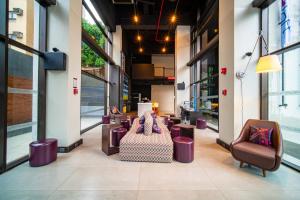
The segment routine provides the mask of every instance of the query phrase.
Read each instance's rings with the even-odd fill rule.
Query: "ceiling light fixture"
[[[140,47],[139,50],[140,53],[144,53],[142,52],[144,51],[142,47]]]
[[[163,54],[164,53],[166,52],[166,48],[164,46],[162,49]]]
[[[139,22],[139,17],[136,15],[134,15],[133,18],[134,22],[137,23]]]
[[[170,39],[170,38],[168,34],[165,38],[165,40],[167,43]]]
[[[137,35],[137,41],[141,41],[142,39],[141,35]]]
[[[175,23],[176,21],[176,15],[174,13],[171,17],[171,23]]]

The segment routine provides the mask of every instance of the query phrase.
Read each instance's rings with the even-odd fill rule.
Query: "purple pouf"
[[[57,159],[57,139],[49,139],[51,138],[40,141],[31,142],[29,146],[30,148],[29,163],[31,167],[37,167],[49,164]]]
[[[201,118],[198,118],[196,122],[196,128],[199,129],[206,129],[207,128],[207,124],[205,119]]]
[[[173,139],[174,145],[174,159],[179,162],[188,163],[192,162],[194,159],[194,144],[193,139],[186,137],[178,136],[180,137],[176,137]]]
[[[125,128],[120,127],[120,128],[113,129],[112,132],[112,145],[118,147],[122,138],[126,135],[127,131],[127,129]]]
[[[102,117],[102,123],[105,124],[110,124],[110,116],[106,115],[105,115],[103,116]]]
[[[172,139],[176,137],[180,136],[180,128],[175,126],[174,125],[171,129],[171,137]]]
[[[122,127],[127,129],[127,132],[130,128],[130,124],[129,120],[121,120],[121,123]]]

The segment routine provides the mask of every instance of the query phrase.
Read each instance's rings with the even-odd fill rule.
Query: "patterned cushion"
[[[145,122],[145,116],[143,116],[145,115],[141,116],[139,122],[140,124],[144,124]]]
[[[150,112],[146,112],[144,115],[145,117],[144,130],[144,134],[146,135],[150,135],[152,134],[153,120],[153,119]]]
[[[261,145],[268,146],[272,146],[272,136],[273,128],[266,128],[251,126],[250,129],[249,142],[250,142]]]
[[[140,124],[136,132],[137,134],[144,133],[144,124]]]
[[[160,134],[161,132],[161,130],[157,124],[158,123],[154,123],[152,129],[153,133],[156,133]]]

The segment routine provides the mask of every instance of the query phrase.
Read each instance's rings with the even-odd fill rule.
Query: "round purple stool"
[[[130,121],[128,120],[121,120],[121,123],[122,127],[127,129],[127,132],[130,128]]]
[[[206,129],[207,128],[207,124],[205,119],[201,118],[198,118],[196,122],[196,128],[199,129]]]
[[[194,159],[194,140],[188,137],[178,136],[180,137],[176,137],[173,139],[174,145],[174,159],[179,162],[185,163],[189,163],[193,161]]]
[[[165,116],[164,117],[164,124],[167,125],[168,125],[169,117]]]
[[[30,149],[29,162],[29,163],[31,167],[37,167],[49,164],[57,159],[57,139],[56,139],[51,138],[40,141],[35,141],[29,144]]]
[[[172,120],[168,120],[168,122],[167,126],[170,131],[172,127],[173,127],[174,123]]]
[[[180,136],[180,128],[175,126],[174,125],[171,129],[171,137],[172,139],[176,137]]]
[[[106,115],[105,115],[103,116],[102,117],[102,123],[105,124],[110,124],[110,116]]]
[[[120,143],[120,140],[126,135],[127,131],[127,129],[122,127],[114,129],[112,131],[112,145],[118,147]]]

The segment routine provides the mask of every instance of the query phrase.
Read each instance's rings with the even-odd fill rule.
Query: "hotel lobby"
[[[0,200],[83,199],[139,199],[175,199],[200,200],[219,199],[230,200],[299,199],[300,191],[300,2],[296,0],[141,0],[1,0],[0,5]]]

